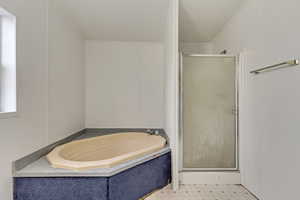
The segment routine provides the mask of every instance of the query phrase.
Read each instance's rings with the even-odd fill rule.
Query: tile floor
[[[175,192],[171,190],[171,186],[168,186],[163,189],[153,193],[153,194],[149,196],[144,200],[258,200],[254,196],[249,193],[245,188],[239,185],[181,185],[179,190]]]

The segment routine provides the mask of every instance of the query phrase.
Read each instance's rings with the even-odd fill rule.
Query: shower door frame
[[[180,172],[198,172],[196,171],[203,172],[205,171],[210,172],[221,172],[228,171],[226,172],[235,171],[239,171],[239,68],[240,70],[239,61],[240,56],[232,55],[209,54],[188,54],[181,52],[180,53],[179,78],[179,168]],[[235,167],[233,168],[184,168],[183,165],[183,133],[184,135],[183,126],[183,57],[209,57],[234,58],[235,60],[235,104],[234,108],[235,116]]]

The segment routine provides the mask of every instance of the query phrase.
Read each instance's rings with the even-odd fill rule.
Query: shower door
[[[181,62],[181,138],[181,155],[182,165],[181,167],[183,171],[196,170],[209,170],[213,171],[220,170],[234,170],[238,169],[237,162],[237,77],[236,57],[232,56],[212,55],[208,56],[202,55],[183,55]]]

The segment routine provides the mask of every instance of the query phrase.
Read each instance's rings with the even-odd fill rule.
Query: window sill
[[[4,119],[13,118],[17,117],[17,112],[0,112],[0,119]]]

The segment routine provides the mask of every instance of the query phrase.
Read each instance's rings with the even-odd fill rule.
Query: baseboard
[[[241,184],[241,179],[240,172],[181,172],[180,175],[180,183],[183,184]]]

